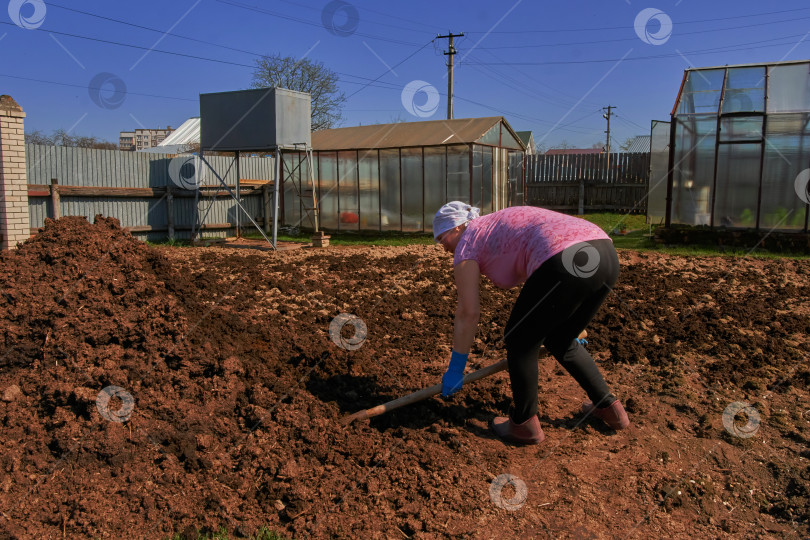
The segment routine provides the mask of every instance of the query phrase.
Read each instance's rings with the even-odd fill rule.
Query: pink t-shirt
[[[600,227],[585,220],[538,207],[519,206],[504,209],[475,219],[469,222],[458,243],[454,257],[454,266],[465,260],[474,260],[478,263],[481,273],[486,276],[499,288],[507,289],[523,283],[543,262],[572,245],[585,241],[610,238]]]

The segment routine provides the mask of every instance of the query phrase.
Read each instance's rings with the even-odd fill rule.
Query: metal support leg
[[[222,186],[235,201],[238,208],[245,213],[245,214],[254,226],[269,244],[270,242],[274,249],[276,246],[264,233],[261,228],[250,215],[237,198],[233,190],[228,186],[224,180],[216,171],[205,159],[201,157],[202,161],[216,177]]]
[[[240,152],[236,150],[235,154],[236,170],[236,198],[238,203],[241,203],[240,182]],[[239,238],[241,237],[241,214],[237,210],[236,215],[236,237]]]
[[[278,216],[279,210],[279,194],[280,186],[282,181],[281,176],[281,151],[277,148],[275,152],[274,175],[273,210],[273,220],[272,243],[275,250],[277,243],[278,224],[279,222]]]

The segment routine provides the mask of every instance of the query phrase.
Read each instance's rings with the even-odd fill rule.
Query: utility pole
[[[448,88],[447,119],[453,119],[453,57],[457,52],[453,45],[453,37],[463,37],[465,33],[455,34],[451,32],[446,35],[437,35],[437,39],[449,38],[449,44],[448,51],[443,54],[448,56],[448,61],[447,65],[448,69]]]
[[[612,109],[617,108],[617,107],[610,105],[601,109],[608,111],[602,115],[607,121],[607,128],[606,132],[607,136],[606,141],[606,151],[607,157],[606,164],[606,175],[605,180],[609,180],[610,166],[610,147],[611,143],[610,132],[610,122],[612,114]]]

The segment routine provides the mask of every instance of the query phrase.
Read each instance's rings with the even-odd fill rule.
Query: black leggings
[[[543,344],[586,392],[593,403],[600,407],[608,406],[615,400],[590,354],[575,339],[595,315],[617,280],[619,268],[616,252],[610,239],[601,239],[581,243],[570,247],[543,263],[526,281],[518,297],[507,324],[504,337],[514,405],[510,416],[514,422],[521,423],[538,413],[538,360],[540,349]]]

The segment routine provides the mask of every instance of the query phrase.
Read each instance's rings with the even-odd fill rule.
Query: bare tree
[[[42,145],[47,146],[53,146],[54,142],[52,138],[46,135],[38,130],[31,132],[25,133],[24,137],[25,143],[30,144]]]
[[[312,130],[316,131],[336,127],[342,117],[342,107],[346,100],[345,95],[339,91],[337,83],[338,77],[336,73],[325,67],[322,63],[304,59],[298,59],[291,57],[283,57],[279,54],[264,56],[256,61],[256,68],[253,74],[252,88],[281,88],[310,93],[312,100]]]
[[[562,150],[573,148],[573,146],[568,143],[565,139],[552,148],[557,149],[564,149]]]
[[[407,123],[409,120],[404,117],[403,117],[401,113],[397,113],[395,116],[391,116],[388,123],[392,124],[399,123]]]
[[[62,128],[53,131],[51,135],[46,135],[38,130],[31,132],[25,134],[25,143],[52,146],[60,146],[75,147],[97,149],[107,149],[114,150],[118,149],[118,145],[114,143],[91,136],[71,135]]]
[[[629,151],[629,150],[635,141],[636,137],[630,137],[625,140],[623,144],[620,145],[620,149],[624,150],[625,151]]]

